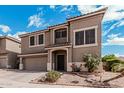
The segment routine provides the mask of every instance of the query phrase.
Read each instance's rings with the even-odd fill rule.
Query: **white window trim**
[[[39,33],[41,34],[32,35],[29,36],[29,48],[41,46],[45,46],[45,37],[45,33]],[[39,46],[38,41],[38,36],[40,35],[43,34],[44,36],[43,35],[44,40],[42,45],[41,43]],[[35,45],[30,45],[30,37],[31,37],[34,36],[35,38]]]
[[[68,41],[68,27],[66,26],[67,27],[62,27],[53,29],[52,33],[53,31],[53,44],[55,44],[55,30],[62,29],[62,28],[66,28],[67,30],[67,43]]]
[[[97,34],[98,26],[92,26],[90,27],[79,29],[74,30],[73,34],[74,32],[73,37],[74,37],[73,40],[74,48],[84,47],[88,47],[97,46],[98,45],[97,38]],[[95,43],[93,44],[85,44],[85,34],[86,30],[88,30],[89,29],[95,29]],[[77,32],[81,32],[79,31],[84,31],[84,45],[75,45],[75,33]]]
[[[35,47],[36,45],[36,35],[33,35],[29,36],[29,47]],[[34,36],[34,45],[30,45],[30,37],[31,37]]]
[[[39,33],[41,34],[37,34],[37,46],[44,46],[45,44],[45,33]],[[39,44],[39,35],[43,35],[43,44]]]

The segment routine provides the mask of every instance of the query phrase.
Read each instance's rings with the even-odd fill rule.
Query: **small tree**
[[[88,70],[89,72],[93,72],[98,69],[98,67],[101,61],[101,57],[100,59],[97,55],[87,54],[85,54],[83,57],[83,61],[86,62],[85,67],[89,69]]]

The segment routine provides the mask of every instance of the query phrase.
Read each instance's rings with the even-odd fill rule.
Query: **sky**
[[[19,38],[18,35],[33,31],[40,30],[47,28],[49,26],[65,22],[67,18],[85,14],[91,12],[98,10],[104,7],[108,7],[108,9],[102,21],[102,55],[113,54],[114,54],[117,56],[123,56],[124,58],[124,6],[117,6],[111,5],[113,6],[93,5],[65,5],[43,5],[35,6],[37,5],[29,6],[2,6],[1,4],[0,9],[0,33],[1,37],[3,35],[13,36],[11,37]]]

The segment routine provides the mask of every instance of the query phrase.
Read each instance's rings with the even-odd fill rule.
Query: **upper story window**
[[[67,31],[64,27],[64,29],[61,29],[55,30],[55,38],[65,38],[67,35]]]
[[[29,47],[36,47],[40,45],[43,45],[44,43],[45,38],[44,37],[44,33],[40,34],[36,35],[38,34],[31,36],[29,36]]]
[[[88,29],[90,30],[86,30],[85,33],[85,43],[87,44],[91,44],[95,43],[95,29]]]
[[[97,38],[96,33],[96,27],[91,27],[93,28],[79,30],[74,32],[76,33],[74,34],[75,36],[74,35],[75,39],[74,41],[75,43],[74,44],[76,45],[74,46],[83,45],[89,45],[96,44],[96,36]]]
[[[84,45],[84,31],[79,31],[81,32],[76,32],[75,35],[75,44],[78,45]]]
[[[35,36],[30,36],[30,40],[29,43],[30,41],[30,46],[34,46],[35,44]]]
[[[44,36],[45,35],[41,34],[39,35],[38,36],[38,44],[40,45],[44,44]]]

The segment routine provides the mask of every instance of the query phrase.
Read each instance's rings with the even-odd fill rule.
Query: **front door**
[[[64,63],[65,59],[65,56],[63,55],[57,55],[57,70],[60,71],[64,71],[64,65],[65,61]]]

